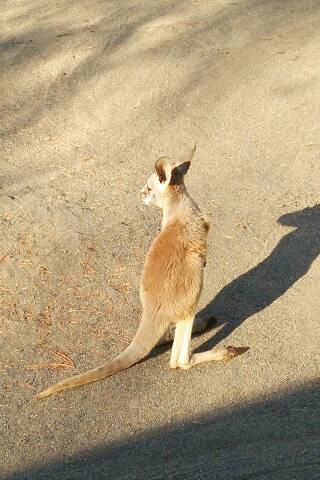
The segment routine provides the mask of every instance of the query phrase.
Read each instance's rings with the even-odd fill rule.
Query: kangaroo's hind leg
[[[184,338],[185,326],[185,321],[179,321],[176,325],[173,344],[172,349],[170,361],[170,368],[176,369],[178,366],[180,353]]]
[[[193,354],[191,352],[191,339],[193,324],[193,317],[190,318],[177,323],[176,327],[174,340],[170,362],[170,368],[180,368],[186,370],[194,366],[202,363],[214,361],[225,362],[245,353],[250,347],[237,347],[231,346],[214,349],[204,352]]]
[[[194,318],[193,316],[184,321],[184,328],[182,341],[179,354],[178,361],[178,367],[180,368],[184,368],[184,366],[189,364],[190,359],[191,355],[191,338],[193,327]]]
[[[193,317],[178,322],[176,326],[175,335],[172,350],[170,362],[170,368],[183,368],[184,364],[188,366],[191,352],[190,348],[191,338],[193,323]]]

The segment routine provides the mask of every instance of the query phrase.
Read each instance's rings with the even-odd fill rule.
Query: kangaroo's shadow
[[[223,326],[220,331],[210,339],[201,345],[197,350],[202,351],[210,349],[223,340],[249,317],[265,308],[287,291],[296,281],[307,273],[312,263],[320,252],[320,205],[283,215],[277,220],[281,225],[297,227],[281,239],[269,256],[256,266],[234,280],[222,289],[204,309],[196,315],[203,318],[215,317]]]

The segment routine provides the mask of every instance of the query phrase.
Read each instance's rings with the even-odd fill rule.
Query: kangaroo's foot
[[[188,363],[179,367],[185,370],[202,363],[213,361],[227,362],[240,355],[244,354],[250,347],[239,347],[230,346],[215,350],[210,350],[202,353],[192,354],[190,359]]]

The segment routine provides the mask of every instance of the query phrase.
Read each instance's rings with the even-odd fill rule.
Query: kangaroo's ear
[[[179,157],[175,163],[175,168],[173,169],[178,171],[176,173],[180,172],[179,173],[183,175],[184,175],[188,172],[191,162],[192,159],[196,149],[196,145],[194,145],[193,148],[185,152]]]
[[[168,157],[161,157],[156,161],[155,166],[155,170],[158,176],[160,183],[165,183],[168,177],[170,176],[169,159]]]
[[[176,160],[173,168],[171,174],[170,184],[177,184],[182,182],[183,180],[183,176],[188,172],[191,162],[193,156],[196,149],[196,144],[192,149],[187,151]]]

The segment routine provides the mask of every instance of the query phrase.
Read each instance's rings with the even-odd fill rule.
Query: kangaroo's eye
[[[151,190],[151,189],[147,184],[147,191],[150,192]]]

